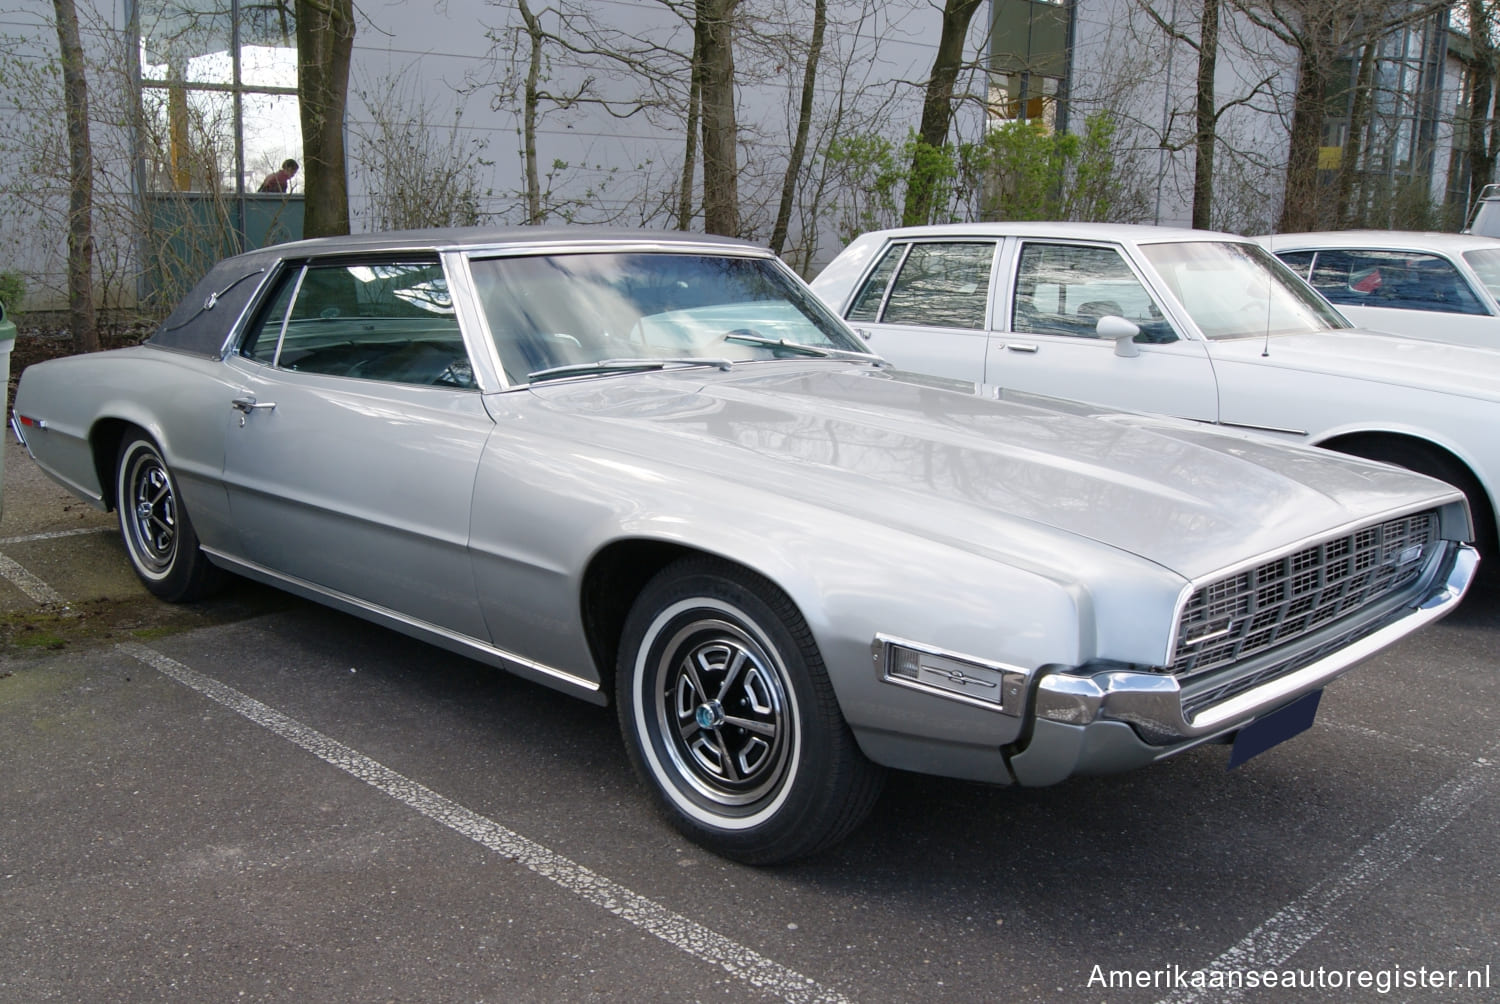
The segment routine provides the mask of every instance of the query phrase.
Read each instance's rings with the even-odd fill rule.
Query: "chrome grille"
[[[1226,665],[1247,660],[1289,643],[1340,618],[1410,587],[1421,577],[1437,538],[1438,514],[1428,511],[1393,520],[1310,546],[1200,587],[1190,598],[1180,621],[1174,659],[1166,669],[1180,680],[1190,679]]]

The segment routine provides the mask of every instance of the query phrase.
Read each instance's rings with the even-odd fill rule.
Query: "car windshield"
[[[1488,248],[1464,252],[1463,257],[1492,295],[1500,299],[1500,248]]]
[[[1141,250],[1170,291],[1207,338],[1222,338],[1315,332],[1348,327],[1348,322],[1270,253],[1256,245],[1221,241],[1145,244]]]
[[[774,261],[755,257],[661,252],[580,253],[475,259],[471,264],[476,287],[509,383],[513,385],[560,377],[628,372],[699,363],[712,366],[788,357],[871,356],[841,324]]]

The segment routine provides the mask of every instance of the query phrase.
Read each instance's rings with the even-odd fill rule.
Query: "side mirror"
[[[1138,325],[1117,315],[1106,315],[1098,319],[1096,330],[1099,337],[1114,339],[1116,344],[1115,355],[1123,357],[1134,357],[1139,355],[1139,349],[1134,340],[1142,331]]]

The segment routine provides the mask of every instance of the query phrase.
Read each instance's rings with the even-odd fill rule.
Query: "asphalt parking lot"
[[[613,714],[268,589],[241,584],[213,602],[177,609],[152,600],[131,577],[109,516],[67,500],[7,441],[0,577],[0,1001],[1226,1001],[1496,1001],[1500,991],[1500,596],[1472,595],[1454,616],[1373,659],[1327,690],[1314,729],[1228,773],[1226,748],[1199,749],[1145,771],[1025,792],[909,776],[895,777],[869,823],[829,854],[791,867],[755,870],[706,855],[658,820],[625,762]]]

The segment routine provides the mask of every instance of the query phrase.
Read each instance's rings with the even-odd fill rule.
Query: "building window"
[[[147,192],[180,192],[238,194],[257,192],[263,178],[289,159],[301,160],[295,29],[292,0],[137,0],[142,116],[142,189]]]
[[[993,0],[991,7],[991,30],[989,116],[992,126],[1012,121],[1042,122],[1050,129],[1066,129],[1064,106],[1066,102],[1072,5],[1064,0]]]

